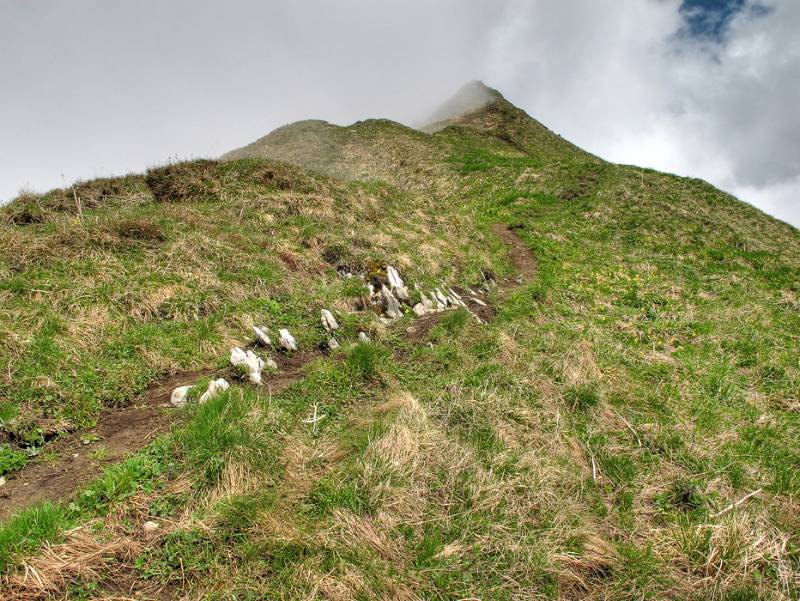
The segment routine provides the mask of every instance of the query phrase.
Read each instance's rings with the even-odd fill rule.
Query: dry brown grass
[[[561,368],[566,383],[571,386],[584,386],[598,382],[602,377],[602,373],[595,358],[591,344],[588,340],[582,340],[569,349],[561,361]]]
[[[18,570],[4,577],[5,590],[3,598],[9,601],[36,601],[64,596],[69,585],[98,581],[108,576],[111,569],[117,570],[122,566],[132,567],[132,562],[144,547],[144,542],[124,536],[114,536],[106,541],[91,533],[88,525],[67,533],[65,542],[55,545],[46,545],[38,556],[25,562]]]
[[[553,556],[553,560],[559,568],[555,573],[560,585],[560,597],[566,599],[582,599],[597,598],[590,594],[605,579],[611,577],[615,569],[619,566],[620,558],[613,546],[605,538],[593,533],[585,536],[580,553],[561,553]]]

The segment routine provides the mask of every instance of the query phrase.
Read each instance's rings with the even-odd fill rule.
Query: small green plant
[[[45,503],[22,511],[0,527],[0,572],[6,571],[13,563],[15,554],[33,551],[44,540],[53,540],[57,535],[68,523],[66,510],[60,505]]]
[[[692,514],[702,510],[705,506],[705,502],[700,486],[697,482],[686,479],[678,479],[671,484],[668,490],[657,495],[654,500],[656,508],[663,512],[676,512],[687,514]]]
[[[349,372],[356,377],[365,380],[375,379],[388,354],[386,350],[374,343],[370,342],[361,342],[354,346],[348,355],[346,365]]]
[[[165,583],[175,579],[185,578],[186,574],[198,573],[208,570],[214,563],[214,557],[215,553],[212,541],[206,532],[199,530],[178,530],[167,535],[161,545],[148,550],[135,559],[135,565],[144,579],[154,579]]]
[[[90,456],[92,460],[99,461],[103,461],[107,459],[109,455],[107,448],[104,446],[100,446],[91,452]]]
[[[11,402],[0,402],[0,428],[3,428],[17,416],[18,410],[17,406]]]
[[[449,312],[444,315],[441,321],[441,328],[445,331],[452,336],[465,327],[470,317],[469,313],[466,309],[460,308],[457,310]]]
[[[23,467],[27,461],[27,457],[24,452],[14,450],[8,445],[0,445],[0,476],[2,476],[17,471]]]

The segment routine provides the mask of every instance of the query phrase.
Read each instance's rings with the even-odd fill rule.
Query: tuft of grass
[[[192,161],[172,164],[154,168],[148,170],[145,180],[157,202],[186,202],[212,200],[218,195],[220,190],[219,181],[215,172],[218,162],[204,158]]]
[[[388,358],[388,352],[384,348],[373,342],[360,342],[352,347],[347,357],[346,364],[347,369],[352,376],[356,378],[368,381],[378,379],[381,368],[385,366]]]
[[[45,504],[24,510],[16,515],[0,527],[0,571],[6,571],[13,563],[15,555],[30,552],[38,547],[44,540],[53,540],[68,522],[68,513],[61,505],[46,503]]]

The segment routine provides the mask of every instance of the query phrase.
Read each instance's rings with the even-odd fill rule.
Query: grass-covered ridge
[[[239,384],[204,406],[188,405],[179,427],[71,499],[26,511],[0,528],[0,554],[6,597],[82,599],[139,592],[146,598],[281,599],[793,599],[800,587],[800,417],[800,233],[702,182],[602,161],[576,149],[500,99],[427,135],[381,120],[344,128],[312,122],[269,139],[267,156],[184,163],[19,200],[4,209],[0,237],[0,330],[8,343],[0,353],[0,424],[8,439],[0,458],[10,475],[48,432],[90,425],[102,406],[130,403],[163,373],[224,364],[229,347],[247,339],[250,324],[290,327],[304,348],[323,341],[318,309],[329,307],[340,315],[347,340],[365,328],[374,340],[311,362],[303,379],[278,395]],[[508,248],[492,230],[493,223],[510,224],[539,262],[536,279],[492,293],[498,315],[482,325],[464,311],[449,312],[419,338],[411,315],[388,327],[353,309],[361,290],[335,272],[338,266],[357,273],[380,261],[397,265],[408,282],[471,284],[483,270],[514,277]],[[23,564],[46,576],[41,582],[27,578]],[[308,423],[314,407],[325,419]]]

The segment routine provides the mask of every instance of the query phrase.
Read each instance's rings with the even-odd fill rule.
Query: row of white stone
[[[409,301],[409,292],[398,272],[393,266],[388,266],[387,271],[389,286],[383,285],[378,293],[371,284],[367,284],[372,302],[382,302],[386,316],[391,319],[401,318],[403,314],[399,300]],[[262,384],[262,373],[265,369],[277,370],[278,366],[272,358],[263,359],[251,350],[235,347],[231,350],[230,362],[233,367],[238,370],[252,383],[258,385]],[[428,296],[421,292],[421,301],[413,306],[414,313],[419,316],[459,307],[468,308],[459,294],[449,288],[447,296],[437,288]],[[321,324],[331,336],[328,342],[328,348],[333,351],[340,346],[333,334],[340,327],[332,313],[326,309],[322,309],[320,316]],[[223,377],[210,381],[206,390],[198,400],[201,405],[231,386]],[[283,351],[293,352],[298,350],[297,341],[287,329],[278,329],[278,345]],[[185,405],[193,385],[188,385],[174,388],[169,402],[174,406],[180,407]],[[259,344],[267,348],[273,347],[273,343],[265,328],[253,326],[253,331]],[[369,342],[369,337],[362,330],[358,335],[359,342]],[[486,305],[480,299],[472,295],[471,299],[477,304]],[[473,315],[480,323],[480,317]]]
[[[265,369],[278,370],[278,364],[271,358],[263,359],[251,350],[245,350],[239,347],[234,347],[230,354],[230,362],[233,367],[241,372],[252,384],[262,385],[262,373]],[[207,389],[198,400],[199,404],[203,404],[221,392],[228,389],[230,385],[223,377],[210,382]],[[279,329],[279,347],[286,351],[290,352],[298,350],[297,341],[287,329]],[[173,390],[170,401],[173,406],[180,407],[186,404],[189,392],[194,385],[185,385]],[[273,343],[263,327],[253,326],[253,331],[259,344],[265,347],[271,347]],[[322,324],[331,332],[331,322],[336,330],[338,325],[329,311],[323,310]]]
[[[371,302],[382,305],[386,316],[390,319],[402,318],[403,312],[399,301],[409,301],[410,297],[408,290],[397,269],[392,266],[387,266],[387,272],[388,286],[383,283],[378,291],[371,283],[367,283]],[[469,310],[461,295],[449,287],[446,295],[439,288],[435,288],[428,296],[415,285],[416,289],[420,292],[420,302],[415,304],[412,308],[413,312],[419,317],[450,308],[462,307]],[[470,299],[478,305],[485,306],[485,303],[475,296],[474,292],[470,291],[472,295]],[[476,319],[481,322],[480,318],[473,314]]]
[[[230,364],[242,373],[252,384],[262,385],[262,373],[265,369],[278,370],[278,364],[271,358],[263,359],[251,350],[245,350],[239,347],[234,347],[230,354]],[[228,389],[230,385],[223,377],[211,381],[206,390],[197,401],[203,404],[221,392]],[[288,329],[280,329],[278,333],[278,343],[280,348],[287,352],[298,351],[297,340],[292,336]],[[174,389],[171,395],[170,402],[173,406],[180,407],[185,405],[193,385],[186,385]],[[332,334],[339,326],[332,313],[324,308],[321,312],[321,322],[326,331]],[[253,326],[253,331],[259,344],[265,347],[272,347],[272,341],[264,328]],[[329,349],[335,349],[340,346],[333,336],[328,343]],[[359,341],[369,341],[365,333],[359,332]]]

